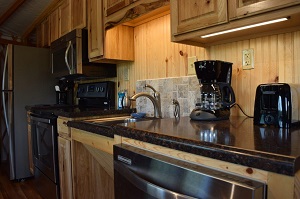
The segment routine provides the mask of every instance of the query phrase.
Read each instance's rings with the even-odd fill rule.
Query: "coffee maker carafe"
[[[230,87],[231,82],[232,68],[232,63],[216,60],[204,60],[202,61],[198,61],[194,63],[197,77],[199,81],[200,87],[200,101],[196,104],[196,108],[191,112],[190,117],[193,120],[224,120],[229,118],[230,114],[230,109],[235,102],[235,95],[233,90],[231,86]]]

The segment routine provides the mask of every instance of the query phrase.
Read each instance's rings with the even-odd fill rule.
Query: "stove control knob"
[[[100,87],[96,87],[96,92],[99,92],[100,91]]]

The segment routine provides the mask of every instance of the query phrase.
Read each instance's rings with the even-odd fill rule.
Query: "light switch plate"
[[[192,57],[188,57],[188,75],[195,75],[196,74],[195,69],[194,61],[195,63],[197,61],[197,57],[195,56],[190,56]]]
[[[129,70],[128,66],[126,66],[123,71],[124,73],[124,81],[129,81]]]

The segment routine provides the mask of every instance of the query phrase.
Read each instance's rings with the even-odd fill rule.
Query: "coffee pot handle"
[[[228,88],[229,92],[228,94],[231,95],[227,97],[230,97],[230,101],[228,102],[223,99],[222,99],[223,103],[223,106],[226,107],[231,107],[234,103],[235,105],[236,100],[235,99],[235,94],[232,87],[227,83],[219,83],[220,90],[222,94],[221,93],[222,97],[223,98],[224,98],[224,88]]]

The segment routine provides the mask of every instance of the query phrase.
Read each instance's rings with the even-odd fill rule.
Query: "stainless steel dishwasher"
[[[194,198],[213,199],[257,199],[266,198],[266,186],[264,183],[241,177],[218,171],[183,161],[161,155],[123,144],[114,145],[114,181],[115,199],[150,199],[154,198],[161,199],[190,199]]]

